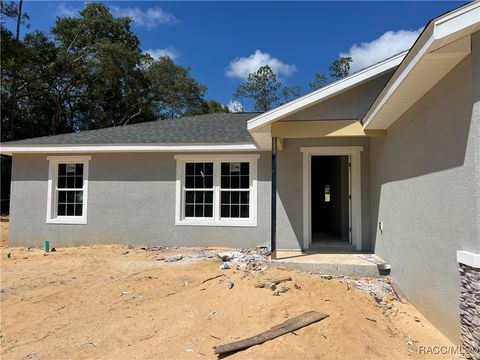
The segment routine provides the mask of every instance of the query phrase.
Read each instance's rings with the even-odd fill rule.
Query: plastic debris
[[[228,289],[232,289],[234,287],[234,283],[233,282],[229,282],[227,285]]]
[[[175,254],[177,255],[173,255],[171,256],[165,257],[164,261],[167,262],[174,262],[179,261],[183,259],[183,255],[181,254]]]
[[[223,270],[230,269],[230,267],[228,263],[226,262],[224,262],[221,266],[220,264],[220,269]]]

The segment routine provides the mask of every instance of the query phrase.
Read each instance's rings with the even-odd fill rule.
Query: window
[[[206,218],[211,218],[213,215],[213,163],[210,162],[206,163],[185,163],[185,185],[184,189],[185,199],[185,217]]]
[[[249,173],[250,163],[246,162],[221,162],[221,184],[220,188],[221,196],[221,218],[249,218],[249,196],[250,192],[249,187]]]
[[[257,163],[258,155],[219,156],[179,155],[175,157],[177,161],[176,225],[243,226],[256,226],[256,211]]]
[[[49,179],[47,211],[47,223],[76,224],[86,224],[86,208],[88,177],[88,166],[89,156],[75,157],[71,157],[67,156],[63,157],[52,156],[48,157],[49,163]]]

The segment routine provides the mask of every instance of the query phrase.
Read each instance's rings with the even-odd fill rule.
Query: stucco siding
[[[278,162],[277,171],[278,175],[277,184],[277,236],[279,249],[298,249],[303,248],[303,155],[300,151],[300,147],[341,146],[363,146],[363,151],[361,154],[361,187],[362,209],[362,231],[363,249],[368,251],[371,247],[370,240],[370,229],[369,206],[370,197],[369,172],[369,142],[367,138],[321,138],[317,139],[284,139],[284,150],[278,153]]]
[[[342,93],[302,110],[282,119],[282,121],[303,120],[336,120],[361,119],[366,113],[371,105],[393,74],[392,70]]]
[[[13,159],[10,230],[9,239],[10,245],[40,246],[44,240],[50,240],[53,246],[68,246],[84,244],[109,244],[116,243],[144,245],[199,246],[217,246],[250,247],[270,244],[270,157],[268,153],[262,153],[258,163],[258,226],[250,227],[175,226],[175,192],[176,162],[172,154],[150,153],[140,154],[92,154],[89,166],[88,217],[87,225],[74,225],[46,224],[48,164],[47,155],[15,155]]]
[[[453,340],[458,342],[459,326],[459,300],[460,282],[456,257],[456,250],[480,251],[479,226],[479,202],[478,152],[480,113],[479,83],[480,79],[480,37],[478,33],[472,38],[473,52],[436,85],[388,129],[386,137],[371,139],[371,226],[375,252],[392,264],[392,275],[411,302],[421,311],[442,331]],[[383,233],[378,230],[379,221],[383,222]]]

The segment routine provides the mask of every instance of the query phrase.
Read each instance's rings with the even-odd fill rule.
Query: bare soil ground
[[[4,216],[0,217],[0,248],[6,248],[8,245],[8,229],[9,221],[8,217],[2,217]]]
[[[331,315],[327,319],[260,345],[232,354],[229,359],[427,359],[416,350],[419,345],[452,345],[449,341],[410,305],[394,302],[392,312],[387,317],[371,296],[335,279],[329,280],[313,275],[285,269],[269,268],[263,272],[219,269],[220,261],[198,256],[198,249],[170,249],[159,251],[148,251],[120,246],[87,246],[60,249],[45,256],[41,249],[10,248],[1,250],[1,359],[215,359],[212,346],[242,339],[256,334],[306,311],[313,310]],[[290,274],[294,281],[285,283],[291,290],[279,296],[272,296],[272,291],[253,287],[257,280]],[[186,254],[181,261],[169,263],[159,260],[167,254]],[[207,279],[221,274],[226,275],[203,283]],[[227,285],[230,281],[235,285],[230,290]],[[438,354],[429,358],[442,359]],[[5,256],[9,251],[12,255],[10,259]]]

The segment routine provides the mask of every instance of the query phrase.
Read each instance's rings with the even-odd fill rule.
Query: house
[[[480,2],[473,2],[429,22],[411,50],[392,57],[265,113],[212,114],[3,143],[0,152],[13,156],[10,245],[38,246],[46,239],[60,246],[97,243],[154,244],[181,246],[216,246],[249,247],[266,245],[276,249],[313,249],[343,243],[357,251],[372,252],[391,263],[391,274],[410,301],[450,338],[457,341],[461,326],[464,342],[479,335],[470,317],[480,319],[479,296],[474,290],[480,288],[480,77]]]

